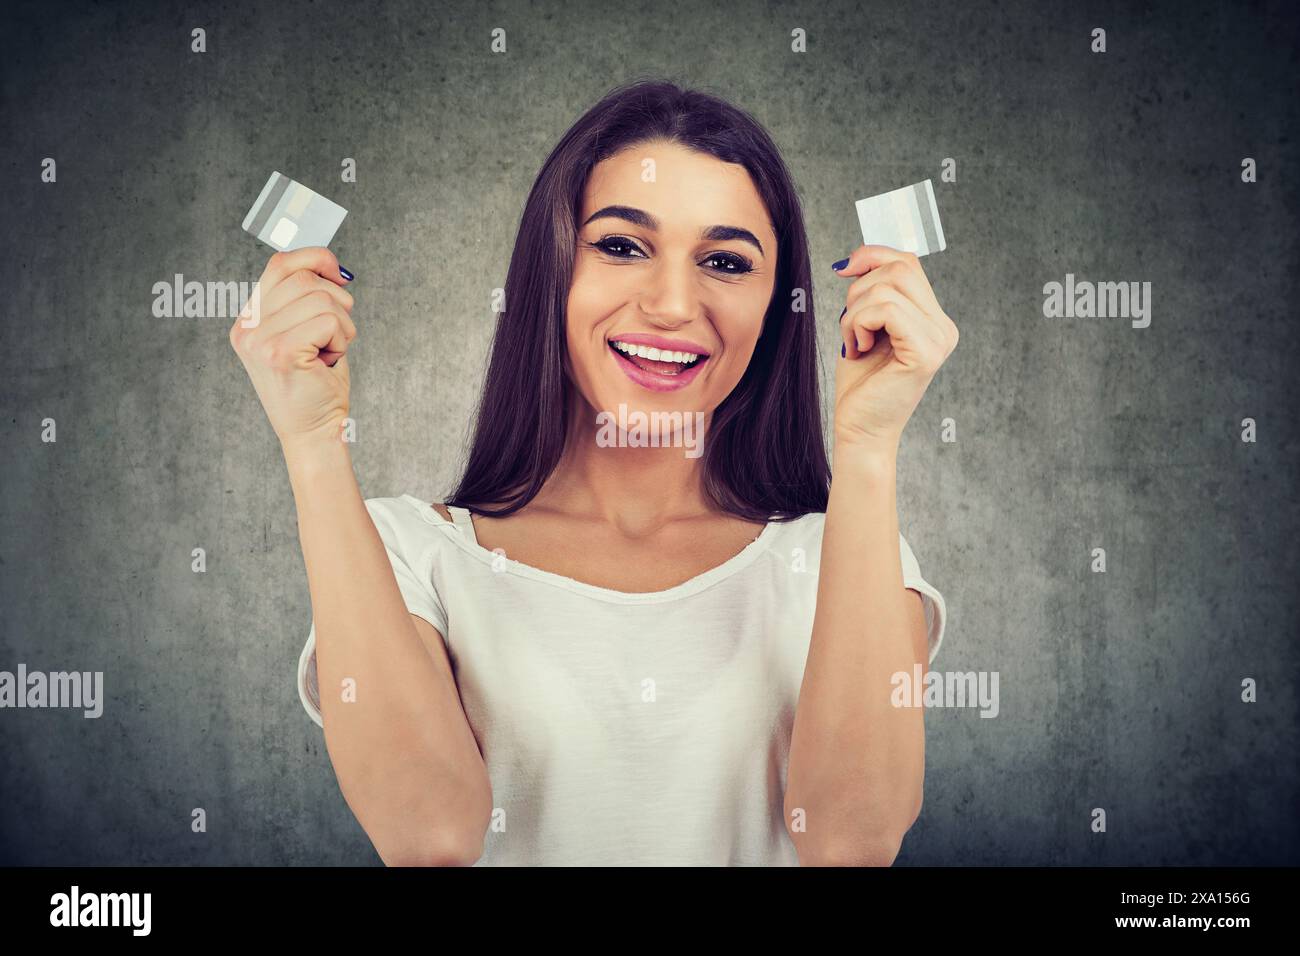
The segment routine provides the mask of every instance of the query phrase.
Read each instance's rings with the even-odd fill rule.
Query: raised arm
[[[250,308],[231,328],[230,342],[246,368],[284,450],[295,500],[316,633],[317,668],[325,741],[343,796],[387,865],[464,865],[480,858],[493,799],[485,766],[463,711],[441,635],[407,610],[383,543],[361,496],[340,428],[348,410],[349,379],[345,353],[357,331],[350,317],[352,301],[331,252],[313,248],[275,254],[267,265]],[[344,700],[340,690],[346,677],[355,681],[356,701]]]

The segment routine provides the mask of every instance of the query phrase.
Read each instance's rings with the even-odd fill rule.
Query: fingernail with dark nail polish
[[[845,258],[834,263],[832,267],[833,271],[839,271],[848,265],[849,259]]]
[[[347,270],[341,266],[339,266],[339,270],[340,274],[345,280],[350,281],[354,280],[354,275]]]
[[[842,310],[840,318],[841,319],[843,318],[847,311],[847,306],[845,306]]]
[[[841,356],[842,358],[846,356],[846,348],[845,344],[842,343],[841,348]]]

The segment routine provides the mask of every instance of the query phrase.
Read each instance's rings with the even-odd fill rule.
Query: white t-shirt
[[[452,523],[413,495],[366,500],[409,611],[430,622],[444,637],[466,715],[486,763],[495,810],[479,865],[798,865],[782,813],[791,729],[813,627],[824,513],[811,513],[789,523],[770,522],[752,543],[724,563],[668,590],[637,594],[605,589],[510,560],[477,544],[468,511],[452,507]],[[922,595],[932,662],[942,641],[946,614],[943,596],[923,578],[910,546],[899,536],[904,584]],[[317,702],[314,620],[297,668],[299,696],[312,720],[324,727]]]

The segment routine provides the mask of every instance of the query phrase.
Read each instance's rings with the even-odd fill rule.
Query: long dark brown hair
[[[703,450],[704,494],[718,510],[750,521],[787,520],[826,509],[830,478],[822,429],[809,256],[801,208],[790,174],[769,135],[752,116],[719,98],[660,80],[641,80],[613,89],[567,131],[542,166],[524,207],[505,283],[506,309],[499,314],[467,464],[455,492],[445,503],[490,516],[506,516],[522,508],[537,494],[562,457],[575,388],[565,373],[567,299],[574,263],[582,195],[592,167],[623,148],[662,138],[747,169],[768,211],[778,242],[776,282],[759,339],[743,378],[714,411]]]

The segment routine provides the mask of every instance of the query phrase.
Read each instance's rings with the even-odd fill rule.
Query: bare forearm
[[[316,661],[326,744],[345,798],[386,862],[450,862],[462,855],[475,856],[489,821],[491,792],[478,748],[466,724],[454,682],[439,671],[416,630],[400,592],[387,554],[357,485],[346,446],[340,441],[285,453],[296,505],[316,632]],[[345,678],[355,682],[355,700],[345,700],[341,691]]]
[[[920,809],[924,766],[923,712],[918,708],[895,708],[891,702],[891,676],[900,671],[911,674],[917,650],[914,641],[919,598],[903,586],[896,497],[896,460],[892,455],[837,454],[824,528],[817,603],[810,648],[793,727],[786,796],[787,828],[799,808],[807,829],[790,829],[802,863],[889,864]]]

